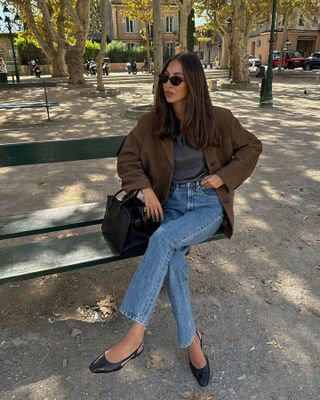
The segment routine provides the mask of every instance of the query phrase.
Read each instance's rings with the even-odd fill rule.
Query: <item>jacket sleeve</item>
[[[143,169],[140,155],[141,153],[141,149],[139,141],[136,135],[138,127],[136,127],[129,133],[123,144],[117,159],[117,171],[120,178],[122,182],[122,187],[127,193],[133,190],[141,189],[145,188],[152,187],[150,181],[146,175]]]
[[[233,152],[233,156],[231,161],[220,169],[216,173],[224,182],[228,190],[233,190],[243,183],[252,173],[255,167],[262,149],[262,144],[255,136],[244,128],[233,114],[228,109],[229,119],[229,127]]]

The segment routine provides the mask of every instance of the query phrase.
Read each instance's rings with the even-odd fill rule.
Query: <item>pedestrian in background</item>
[[[106,373],[119,370],[130,360],[140,355],[144,347],[144,335],[162,286],[166,286],[177,326],[177,335],[180,348],[187,348],[190,368],[200,386],[208,386],[210,374],[209,358],[202,351],[203,335],[197,327],[193,316],[188,285],[188,267],[185,256],[191,245],[205,241],[220,229],[230,238],[233,231],[233,203],[234,191],[253,171],[261,151],[261,143],[254,135],[245,129],[228,109],[212,106],[202,65],[197,56],[191,53],[182,53],[175,56],[166,63],[159,77],[154,110],[140,118],[137,125],[128,135],[118,157],[118,172],[126,192],[138,189],[142,191],[148,217],[161,222],[160,226],[150,238],[148,247],[133,277],[122,304],[120,310],[132,323],[128,333],[115,345],[100,355],[89,367],[92,373]]]
[[[6,64],[3,58],[4,57],[0,57],[0,82],[5,83],[7,83],[7,69]]]

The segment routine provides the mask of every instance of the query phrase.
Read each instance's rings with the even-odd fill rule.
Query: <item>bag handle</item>
[[[137,197],[138,193],[139,193],[139,189],[138,189],[130,192],[122,198],[120,207],[121,206],[131,199],[135,197]],[[124,189],[120,189],[119,191],[114,194],[113,199],[114,200],[121,192],[125,192],[125,190]]]

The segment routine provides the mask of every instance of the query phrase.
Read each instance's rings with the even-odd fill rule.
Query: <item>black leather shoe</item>
[[[191,362],[190,357],[189,360],[190,368],[195,378],[199,384],[200,386],[204,387],[208,386],[210,375],[210,367],[208,358],[205,354],[204,356],[206,360],[206,365],[202,368],[198,369],[193,366]],[[199,338],[200,342],[201,350],[202,348],[202,337],[198,331],[196,333]]]
[[[130,355],[126,358],[122,360],[117,363],[112,363],[107,360],[105,356],[105,352],[104,352],[95,360],[90,364],[89,368],[92,373],[108,373],[120,370],[126,363],[135,358],[139,356],[143,351],[144,347],[142,342],[139,347]],[[142,349],[139,351],[141,347],[142,345]]]

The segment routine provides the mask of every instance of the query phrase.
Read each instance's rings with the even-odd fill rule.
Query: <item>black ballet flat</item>
[[[190,357],[189,360],[190,368],[195,378],[200,386],[204,387],[208,386],[210,377],[210,367],[208,358],[205,354],[204,356],[206,360],[206,365],[202,368],[198,369],[193,366],[191,362]],[[196,331],[197,336],[199,337],[201,349],[202,349],[202,335],[201,337],[198,331]]]
[[[89,368],[92,373],[108,373],[117,371],[123,368],[126,363],[133,359],[137,357],[142,353],[144,348],[142,342],[139,347],[130,355],[117,363],[112,363],[107,360],[104,352],[96,359],[90,364]],[[139,350],[142,345],[142,350],[138,351]]]

